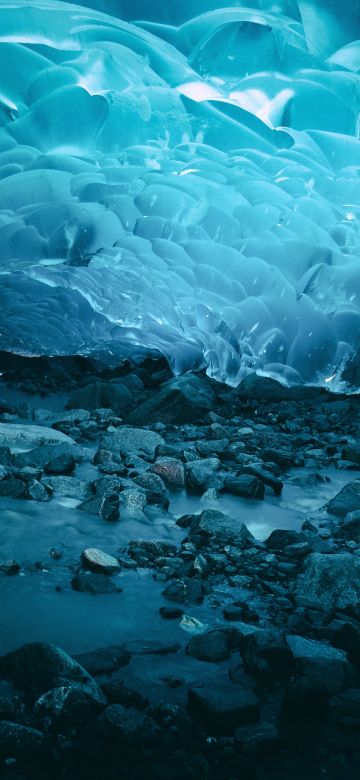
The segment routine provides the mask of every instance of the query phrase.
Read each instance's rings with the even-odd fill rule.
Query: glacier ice
[[[305,0],[177,0],[85,0],[76,6],[59,0],[0,0],[0,349],[28,355],[100,354],[115,357],[151,350],[165,355],[175,373],[202,367],[215,378],[235,386],[254,371],[289,384],[313,383],[351,392],[357,390],[360,380],[360,118],[360,0]]]

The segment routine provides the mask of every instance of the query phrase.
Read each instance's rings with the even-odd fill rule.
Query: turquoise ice
[[[165,355],[175,373],[205,366],[210,376],[235,386],[254,370],[288,384],[315,383],[337,390],[356,391],[360,382],[360,144],[359,139],[360,1],[331,0],[246,0],[221,7],[221,0],[91,0],[78,6],[58,0],[0,0],[0,349],[28,355],[102,354],[113,359],[147,349]]]

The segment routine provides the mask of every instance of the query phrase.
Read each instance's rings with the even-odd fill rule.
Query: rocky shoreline
[[[136,366],[107,369],[82,359],[52,361],[9,359],[4,369],[0,405],[0,511],[9,500],[19,516],[30,505],[46,520],[62,500],[71,525],[82,519],[82,552],[73,556],[56,538],[45,560],[23,560],[14,548],[9,558],[0,550],[0,587],[41,576],[57,594],[60,614],[64,597],[87,599],[89,616],[96,601],[104,598],[117,615],[137,579],[139,613],[130,615],[138,633],[99,648],[95,620],[93,650],[71,655],[49,643],[47,635],[18,647],[13,637],[0,661],[0,758],[3,778],[20,780],[50,777],[69,780],[93,777],[141,779],[219,780],[358,777],[360,769],[360,751],[357,744],[360,722],[360,398],[335,396],[315,388],[286,389],[268,379],[249,379],[235,391],[195,373],[173,379],[163,360],[148,360]],[[252,507],[271,505],[276,514],[284,490],[299,490],[304,500],[326,486],[329,497],[321,511],[305,511],[301,526],[275,527],[262,539],[248,528]],[[131,517],[145,532],[116,545],[116,532]],[[150,636],[139,617],[153,598],[159,616]],[[175,511],[180,490],[191,501],[185,514]],[[93,529],[99,528],[107,543],[99,547],[93,540]],[[342,475],[342,489],[332,489],[332,473]],[[233,501],[231,512],[224,511],[225,500]]]

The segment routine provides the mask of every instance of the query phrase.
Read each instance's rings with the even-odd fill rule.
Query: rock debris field
[[[149,359],[112,370],[81,358],[55,360],[8,358],[0,394],[0,576],[2,624],[0,643],[0,744],[1,776],[8,780],[105,778],[211,780],[357,777],[360,767],[357,739],[360,723],[360,452],[358,396],[336,397],[319,388],[286,389],[268,378],[247,379],[235,390],[195,373],[173,379],[164,360]]]

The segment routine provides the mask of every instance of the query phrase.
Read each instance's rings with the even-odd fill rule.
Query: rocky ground
[[[268,379],[247,380],[235,391],[193,373],[174,379],[162,360],[107,370],[82,359],[52,361],[3,358],[4,366],[0,399],[0,504],[12,503],[14,521],[33,507],[44,520],[56,512],[57,502],[64,499],[70,525],[81,522],[82,546],[72,557],[56,537],[44,561],[24,559],[6,545],[0,551],[0,588],[3,596],[19,582],[42,576],[57,596],[55,621],[70,597],[75,614],[78,600],[83,599],[92,625],[93,648],[73,656],[50,643],[42,628],[38,640],[19,646],[3,619],[4,646],[12,648],[0,658],[0,775],[7,780],[79,780],[101,776],[105,780],[241,780],[272,780],[359,777],[360,767],[360,398],[336,396],[314,388],[287,390]],[[255,537],[245,523],[253,506],[281,507],[282,493],[291,486],[306,496],[327,487],[329,498],[321,511],[305,513],[302,526],[274,527],[264,540]],[[125,609],[136,582],[137,603],[132,602],[132,633],[99,648],[100,620]],[[132,516],[145,532],[117,546],[116,530],[126,526]],[[188,496],[190,512],[179,515],[174,509],[179,491]],[[12,534],[7,513],[2,511],[3,537]],[[342,477],[341,490],[331,489],[334,472]],[[233,498],[232,512],[224,512],[228,496]],[[98,528],[105,545],[94,544]],[[17,622],[22,623],[20,596]],[[77,647],[75,624],[72,647]]]

